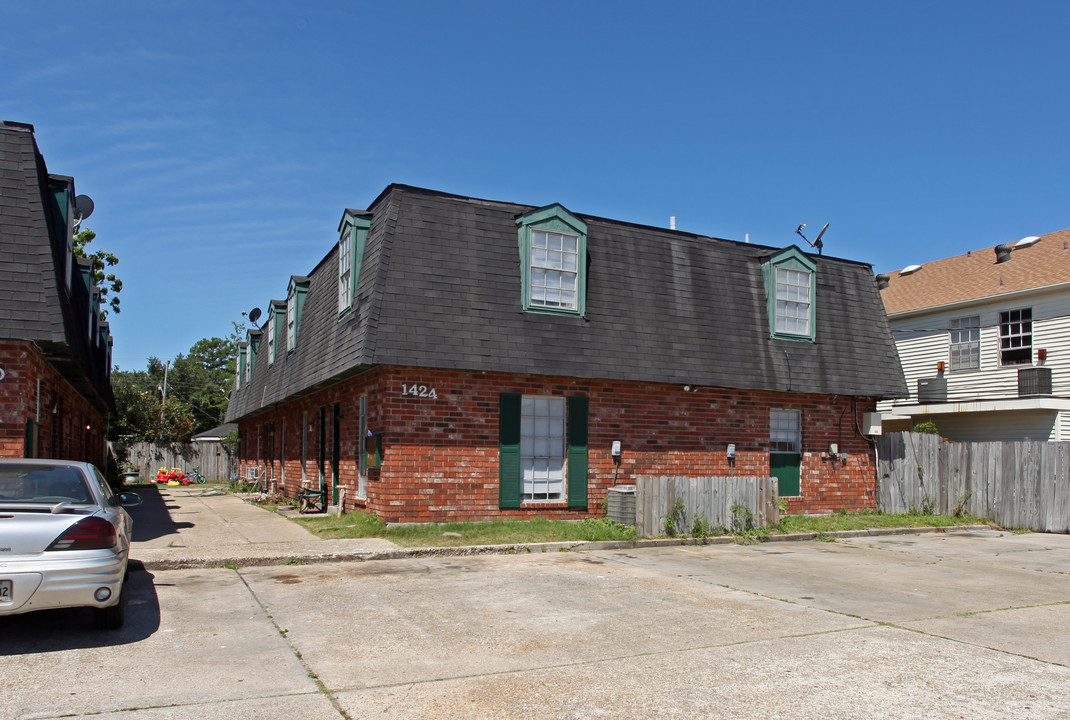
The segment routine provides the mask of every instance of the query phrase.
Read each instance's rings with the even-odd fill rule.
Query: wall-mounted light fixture
[[[945,370],[946,365],[944,361],[939,361],[937,364],[937,372],[942,374]]]
[[[1047,350],[1043,348],[1037,350],[1037,354],[1038,362],[1042,363],[1046,361],[1047,355]]]

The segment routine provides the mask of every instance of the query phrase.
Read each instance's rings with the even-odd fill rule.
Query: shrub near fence
[[[878,463],[877,499],[879,508],[887,512],[907,512],[931,508],[939,514],[960,513],[985,517],[1005,528],[1064,533],[1070,531],[1070,442],[948,442],[935,435],[901,432],[882,435],[877,441]]]
[[[635,508],[637,533],[640,537],[664,534],[666,522],[678,499],[683,500],[686,527],[677,527],[677,534],[688,534],[695,519],[704,517],[709,526],[731,528],[734,519],[733,506],[744,506],[751,514],[756,528],[779,524],[779,509],[776,499],[776,479],[769,477],[691,477],[637,476],[636,481],[636,499]]]
[[[139,467],[138,481],[147,482],[154,480],[159,467],[176,467],[184,471],[190,471],[197,467],[209,482],[229,482],[231,476],[237,474],[237,461],[225,446],[214,442],[184,444],[179,443],[167,444],[135,443],[126,444],[109,443],[120,466],[128,463]]]

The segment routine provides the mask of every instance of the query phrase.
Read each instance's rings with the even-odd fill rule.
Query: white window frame
[[[276,357],[275,326],[274,328],[274,311],[269,306],[268,319],[265,327],[265,331],[267,335],[268,353],[268,360],[269,366],[275,363]]]
[[[812,272],[786,267],[775,267],[776,304],[775,333],[787,335],[806,336],[812,335],[811,323],[812,311]]]
[[[959,371],[976,370],[980,368],[980,317],[976,315],[951,319],[949,329],[949,356],[950,368],[952,372]]]
[[[801,455],[801,411],[797,409],[785,409],[775,408],[770,410],[769,452],[774,453],[787,453]]]
[[[338,264],[338,311],[340,314],[352,306],[352,261],[355,230],[350,228],[343,236],[339,243]]]
[[[530,274],[528,303],[532,307],[559,310],[577,311],[579,307],[579,253],[580,239],[578,235],[534,228],[530,229],[530,253],[529,260]]]
[[[567,500],[567,400],[564,396],[539,396],[523,395],[521,401],[521,427],[520,448],[521,476],[520,498],[522,503],[562,502]]]
[[[358,443],[358,479],[356,493],[357,499],[367,499],[367,479],[368,469],[367,464],[366,443],[368,436],[368,395],[362,395],[359,399],[359,406],[358,435],[360,439]]]
[[[295,349],[296,329],[296,292],[291,292],[287,298],[286,313],[287,343],[287,349],[291,352]]]

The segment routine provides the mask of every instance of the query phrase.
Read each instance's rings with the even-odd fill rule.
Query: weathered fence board
[[[688,534],[694,520],[702,516],[712,526],[731,527],[733,520],[732,507],[737,504],[748,509],[752,515],[755,526],[768,526],[779,522],[779,508],[776,501],[776,479],[769,477],[692,477],[640,476],[636,479],[636,526],[639,537],[664,534],[666,522],[679,497],[684,503],[684,527],[677,528],[680,534]]]
[[[237,473],[237,461],[226,447],[216,442],[201,442],[185,444],[110,443],[113,453],[120,464],[129,463],[139,467],[138,481],[145,482],[154,479],[159,468],[165,466],[169,468],[175,467],[187,472],[196,468],[211,482],[229,482],[230,478]]]
[[[1006,528],[1053,532],[1070,532],[1070,443],[1032,441],[967,443],[947,442],[935,435],[903,432],[884,434],[877,442],[878,466],[877,507],[889,512],[908,512],[931,507],[940,513],[954,513],[960,506],[968,514],[985,517]]]

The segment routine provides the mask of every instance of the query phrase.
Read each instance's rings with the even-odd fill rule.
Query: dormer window
[[[286,311],[287,345],[289,354],[294,352],[298,338],[302,311],[310,280],[306,277],[292,276],[287,296]]]
[[[776,338],[813,341],[815,336],[815,307],[816,265],[799,249],[793,246],[774,254],[768,259],[763,268],[771,335]]]
[[[269,366],[275,363],[276,355],[275,328],[274,317],[274,313],[269,311],[268,315],[268,319],[265,325],[265,331],[267,339],[268,359]]]
[[[526,311],[583,316],[585,312],[587,225],[559,204],[528,212],[517,219],[522,273],[521,281],[523,306]]]
[[[339,227],[340,237],[338,248],[338,314],[346,313],[353,305],[360,274],[364,250],[371,221],[371,214],[346,209]]]
[[[267,337],[268,349],[268,360],[269,366],[273,364],[277,357],[277,349],[279,345],[279,337],[285,320],[284,316],[286,303],[276,300],[272,300],[269,305],[268,312],[268,317],[265,327],[265,332]]]
[[[247,357],[247,343],[240,343],[238,349],[238,353],[234,387],[236,391],[241,388],[246,377]]]

